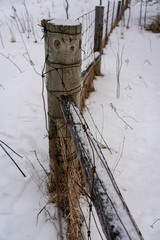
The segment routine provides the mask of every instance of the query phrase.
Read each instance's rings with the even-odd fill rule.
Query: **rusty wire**
[[[61,129],[69,124],[78,125],[82,125],[86,132],[85,127],[82,122],[80,117],[77,111],[77,116],[79,117],[80,123],[74,123],[68,122],[70,123],[65,123],[54,131],[55,132],[50,133],[48,129],[47,123],[47,119],[46,106],[44,96],[44,79],[47,72],[45,74],[44,69],[46,68],[43,68],[42,73],[42,96],[44,109],[45,115],[45,124],[49,139],[53,139],[56,132],[60,131]],[[65,84],[63,80],[63,68],[59,68],[59,69],[54,68],[49,72],[53,71],[57,71],[63,87],[69,99],[70,103],[74,108],[75,112],[76,110],[68,92],[65,86]],[[91,218],[92,210],[91,205],[92,207],[91,195],[89,198],[90,199],[89,210],[89,221],[88,226],[85,218],[85,224],[87,231],[88,236],[88,240],[91,240],[91,228],[90,230],[91,224]],[[52,149],[51,154],[54,161],[54,166],[56,169],[56,157],[54,153],[54,148],[53,143],[51,147]],[[95,172],[93,169],[92,181],[92,189],[91,194],[92,196],[92,193],[94,185],[94,176]],[[95,160],[94,151],[91,144],[90,145],[90,146],[92,150],[94,162],[93,168],[94,170],[95,168]],[[61,217],[58,209],[59,221],[60,225],[60,229],[61,229]],[[58,180],[56,176],[56,183],[58,187]],[[86,194],[85,191],[82,191],[84,192],[87,198],[90,195]],[[88,141],[90,142],[90,140],[88,134],[86,133],[88,137]],[[81,184],[80,189],[84,190],[83,189],[83,186]],[[58,191],[57,193],[58,197],[60,193]],[[80,210],[82,212],[83,212],[80,206],[79,204]],[[62,73],[62,76],[59,71],[60,69]],[[76,182],[76,180],[72,179],[72,181]],[[83,150],[88,154],[85,149]],[[59,204],[57,201],[57,205],[59,206]],[[62,230],[60,230],[61,234],[62,234]],[[72,177],[70,176],[69,176],[70,178]],[[76,200],[79,201],[79,199]],[[81,231],[80,232],[82,235]],[[74,189],[74,186],[73,187]],[[75,189],[74,190],[75,192]],[[80,226],[79,227],[80,229]]]
[[[60,131],[61,133],[61,129],[69,124],[77,125],[81,125],[86,135],[91,149],[93,160],[91,161],[92,169],[92,187],[91,191],[90,196],[88,194],[84,189],[83,185],[76,182],[76,179],[73,178],[67,170],[67,174],[71,181],[73,188],[74,192],[76,191],[73,182],[77,184],[87,199],[89,197],[89,201],[88,205],[89,211],[89,220],[88,224],[83,214],[88,236],[88,240],[91,240],[91,219],[93,215],[92,206],[92,194],[94,186],[94,181],[95,173],[108,198],[111,203],[113,208],[127,235],[131,240],[130,234],[129,234],[115,208],[114,204],[110,198],[106,190],[103,186],[96,171],[95,153],[96,153],[106,170],[117,193],[118,193],[121,199],[123,204],[125,204],[120,192],[113,178],[109,168],[107,164],[104,160],[102,156],[101,157],[97,151],[97,148],[90,137],[87,131],[87,126],[82,122],[81,118],[74,105],[63,80],[63,69],[67,67],[58,68],[54,68],[48,71],[50,72],[57,71],[60,80],[65,92],[65,95],[67,95],[70,103],[79,119],[79,123],[69,122],[64,123],[63,125],[57,128],[54,132],[50,133],[48,129],[47,118],[47,114],[45,101],[44,94],[45,76],[48,72],[45,72],[45,63],[42,72],[42,95],[43,103],[45,118],[45,124],[49,140],[51,138],[53,143],[53,139],[55,134]],[[77,20],[82,23],[82,61],[86,61],[90,57],[94,51],[94,34],[95,14],[95,10],[94,10],[78,18]],[[103,23],[108,25],[108,34],[112,29],[114,20],[115,2],[114,2],[105,15],[105,20],[107,17],[108,21]],[[129,212],[128,211],[128,216],[129,216],[134,226],[136,226]],[[56,168],[55,163],[56,165],[56,157],[53,152],[54,166]],[[82,143],[82,147],[88,156],[88,153]],[[82,209],[79,203],[78,205],[81,213],[83,213]],[[102,236],[96,224],[99,234],[102,240]],[[62,228],[62,224],[60,219],[60,226],[60,230]],[[78,226],[81,234],[83,235],[81,231],[81,227]],[[72,203],[72,199],[70,199],[73,207],[74,209],[74,205]],[[78,196],[76,201],[79,201]],[[93,217],[94,221],[96,222],[95,218]],[[70,151],[67,148],[66,151]],[[76,170],[77,178],[78,174]],[[74,166],[75,170],[77,168]],[[137,232],[139,230],[136,228]],[[53,149],[53,145],[51,146]],[[67,164],[67,158],[66,161]],[[56,194],[59,195],[59,193]],[[61,232],[62,235],[62,229]],[[67,168],[68,170],[68,165]]]
[[[82,129],[83,128],[85,133],[87,136],[89,144],[90,145],[93,156],[93,161],[91,162],[93,170],[92,181],[92,187],[89,206],[89,221],[87,229],[88,237],[88,239],[91,239],[91,232],[90,228],[91,224],[92,204],[92,192],[94,185],[94,175],[95,173],[98,179],[99,179],[100,183],[108,198],[111,203],[114,210],[125,231],[129,238],[130,239],[131,239],[130,235],[124,225],[116,209],[105,188],[103,188],[103,186],[96,171],[95,156],[94,157],[95,151],[103,164],[111,180],[116,191],[119,195],[121,199],[123,204],[125,204],[120,192],[119,191],[114,179],[113,178],[111,174],[110,170],[108,166],[104,161],[97,151],[97,149],[95,145],[92,140],[88,134],[86,130],[86,127],[82,121],[81,118],[78,113],[65,86],[65,84],[61,75],[58,70],[61,70],[63,73],[63,68],[55,69],[54,67],[53,71],[57,71],[59,75],[60,80],[68,98],[71,105],[73,106],[74,110],[80,121],[80,123],[74,123],[68,122],[64,124],[58,129],[55,131],[60,131],[61,128],[69,124],[78,125],[82,125]],[[52,137],[52,139],[53,139],[55,132],[51,133],[49,133],[49,138]],[[131,220],[134,225],[135,226],[134,222],[129,212],[128,211],[128,216],[129,216]],[[82,143],[82,147],[84,151],[88,154],[84,148]],[[43,76],[44,78],[44,75]]]

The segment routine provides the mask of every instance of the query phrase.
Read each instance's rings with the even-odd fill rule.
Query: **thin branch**
[[[12,61],[9,57],[8,55],[8,57],[2,53],[0,51],[0,55],[9,60],[22,74],[23,72],[17,65],[17,64]]]
[[[36,226],[38,223],[38,218],[42,211],[47,209],[45,209],[46,207],[46,205],[38,212],[36,220]]]
[[[0,86],[4,91],[5,89],[1,83]]]
[[[153,224],[151,226],[153,229],[154,224],[158,222],[159,220],[160,222],[160,219],[155,219],[157,220],[154,220]]]
[[[3,49],[4,47],[5,49],[4,44],[1,33],[0,31],[0,37]]]
[[[86,108],[94,125],[97,130],[99,134],[103,140],[106,147],[109,151],[112,155],[112,153],[111,150],[103,137],[98,128],[97,125],[96,125],[94,120],[87,106],[86,107]]]
[[[66,16],[68,20],[69,18],[68,10],[69,6],[68,0],[65,0],[66,6],[65,5]]]
[[[39,164],[44,171],[47,177],[48,177],[48,174],[46,170],[42,164],[41,163],[37,155],[37,152],[35,151],[33,151],[35,154],[37,160]]]
[[[134,129],[121,117],[118,113],[116,109],[113,105],[114,104],[110,103],[111,109],[114,110],[114,111],[120,120],[121,120],[132,130]]]
[[[0,144],[1,147],[4,151],[9,157],[13,162],[22,174],[25,178],[26,176],[23,171],[22,171],[18,165],[10,155],[3,146],[4,145]]]
[[[118,165],[122,157],[124,149],[125,137],[123,137],[122,149],[119,157],[116,161],[115,163],[115,167],[114,165],[112,172],[114,176],[114,173],[116,169],[116,168]]]
[[[18,156],[21,158],[24,158],[16,152],[4,142],[1,140],[0,141],[0,142],[6,146],[7,147]]]

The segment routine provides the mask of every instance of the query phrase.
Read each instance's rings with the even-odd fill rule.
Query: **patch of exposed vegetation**
[[[154,19],[152,23],[146,26],[146,30],[151,31],[154,33],[160,33],[160,14],[158,15],[157,15],[155,19]]]

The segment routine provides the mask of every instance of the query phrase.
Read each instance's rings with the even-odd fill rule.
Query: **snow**
[[[128,30],[118,27],[112,34],[104,52],[102,63],[102,72],[105,77],[99,77],[94,81],[95,91],[87,101],[87,105],[97,125],[101,129],[104,138],[112,149],[113,154],[111,156],[107,150],[103,150],[110,167],[114,173],[116,180],[133,216],[141,230],[145,240],[146,239],[158,240],[160,235],[160,223],[158,222],[151,228],[153,221],[159,218],[159,212],[160,204],[159,200],[160,192],[160,180],[159,169],[160,165],[159,156],[160,152],[159,148],[160,138],[158,133],[160,118],[159,104],[160,96],[160,70],[159,66],[160,48],[159,34],[156,35],[138,28],[138,18],[132,19],[131,26]],[[121,93],[120,99],[116,99],[116,57],[117,51],[120,55],[124,45],[123,61],[122,70],[120,75]],[[112,103],[121,117],[133,128],[133,130],[125,126],[124,122],[120,120],[112,109],[110,103]],[[113,171],[122,151],[123,141],[125,136],[124,150],[116,169]],[[95,136],[100,143],[101,137],[95,133]],[[136,11],[136,6],[131,15],[135,17]],[[86,110],[85,117],[90,120],[89,115]],[[93,127],[91,122],[90,126],[94,132]]]
[[[103,151],[125,200],[134,218],[146,240],[159,240],[160,232],[160,220],[151,227],[155,219],[160,219],[160,183],[160,163],[159,159],[160,151],[160,136],[159,132],[160,114],[159,106],[160,98],[160,70],[159,66],[160,50],[160,35],[147,32],[138,26],[139,18],[139,8],[136,4],[132,9],[130,28],[126,29],[121,23],[112,34],[102,57],[102,69],[103,77],[97,77],[94,84],[96,90],[86,102],[88,108],[107,143],[111,147],[112,156],[106,148]],[[13,163],[0,147],[0,196],[1,200],[0,209],[0,239],[7,240],[35,239],[40,240],[45,238],[47,240],[58,239],[57,221],[50,220],[43,210],[38,216],[38,223],[37,225],[37,215],[48,202],[49,197],[46,187],[47,177],[36,160],[35,151],[44,167],[49,171],[48,143],[46,133],[42,99],[42,86],[41,74],[44,62],[44,46],[41,29],[38,25],[42,19],[58,18],[62,19],[66,18],[64,1],[38,0],[26,0],[26,5],[35,29],[35,35],[38,43],[34,43],[35,39],[32,32],[20,34],[14,22],[10,17],[13,13],[12,6],[16,8],[18,14],[21,18],[26,14],[23,2],[19,0],[12,1],[1,0],[0,11],[0,33],[2,41],[0,39],[0,52],[13,61],[20,68],[22,72],[6,58],[0,55],[0,114],[1,118],[0,139],[6,143],[24,158],[19,157],[6,148],[6,149],[28,177],[24,178]],[[69,16],[73,21],[83,14],[93,9],[95,5],[99,4],[99,1],[69,0]],[[116,99],[116,54],[121,52],[124,45],[122,70],[120,74],[121,94],[120,98]],[[93,133],[98,141],[102,141],[91,120],[89,114],[85,110],[85,116]],[[147,14],[153,17],[159,10],[160,6],[148,7]],[[132,131],[117,115],[109,103],[112,103],[120,117],[128,123],[133,129]],[[46,206],[52,211],[52,215],[56,214],[56,210],[52,204]],[[92,227],[93,239],[98,239],[96,228]],[[12,34],[15,38],[15,42],[11,43]],[[28,52],[34,65],[30,63]],[[104,6],[108,1],[103,1]]]
[[[68,101],[68,103],[65,102],[65,108],[68,108],[68,110],[64,112],[67,117],[69,112],[71,116],[68,122],[74,122],[75,126],[71,125],[70,128],[72,128],[71,134],[75,142],[77,142],[78,147],[76,147],[84,152],[84,158],[82,153],[77,154],[82,156],[80,160],[82,166],[84,162],[84,173],[87,179],[91,179],[87,183],[90,190],[92,187],[92,178],[87,177],[88,173],[87,169],[92,169],[92,166],[96,166],[96,173],[94,180],[96,184],[96,189],[101,193],[101,197],[99,197],[104,208],[104,213],[103,217],[112,219],[110,224],[114,226],[114,232],[119,232],[120,236],[120,239],[125,240],[129,239],[129,235],[134,239],[141,239],[139,236],[139,231],[134,223],[134,221],[129,213],[125,203],[119,192],[112,176],[109,169],[106,161],[101,153],[93,136],[89,129],[87,127],[84,131],[83,125],[87,124],[81,116],[80,111]],[[105,221],[102,221],[104,225]],[[97,195],[96,192],[95,190],[95,195]],[[97,209],[98,204],[95,208]]]
[[[75,26],[79,25],[79,22],[77,21],[66,19],[68,20],[64,19],[53,19],[49,20],[49,22],[55,25],[70,26]]]

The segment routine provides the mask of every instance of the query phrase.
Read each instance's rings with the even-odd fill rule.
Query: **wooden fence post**
[[[113,4],[112,17],[111,28],[111,32],[112,32],[114,24],[114,18],[115,4],[115,0]]]
[[[117,8],[116,21],[116,25],[117,25],[120,19],[121,13],[121,1],[118,1]]]
[[[102,51],[103,35],[103,23],[104,11],[104,7],[102,6],[96,6],[95,11],[95,27],[94,44],[94,52],[99,52],[100,54],[101,55],[96,58],[99,58],[97,62],[95,67],[95,71],[96,75],[101,75],[101,57]]]
[[[108,27],[109,15],[110,5],[110,1],[108,1],[107,12],[106,22],[106,26],[105,39],[105,43],[107,43],[108,39]]]
[[[66,122],[61,111],[59,102],[62,95],[71,97],[78,106],[80,106],[81,76],[81,25],[78,21],[64,20],[42,20],[41,25],[43,26],[45,39],[45,53],[46,73],[42,74],[46,76],[47,83],[46,85],[47,89],[48,101],[49,148],[50,162],[50,191],[53,195],[53,199],[55,199],[58,210],[59,230],[60,228],[59,236],[63,239],[62,232],[61,211],[65,219],[67,216],[67,240],[74,239],[78,240],[82,239],[80,228],[78,227],[82,225],[82,218],[78,203],[78,199],[80,196],[80,190],[75,193],[75,183],[73,183],[70,176],[74,178],[77,177],[76,173],[82,174],[81,171],[78,158],[74,146],[70,133],[68,130]],[[83,181],[83,175],[81,175],[81,179],[77,179],[77,182]]]
[[[62,95],[70,95],[74,100],[79,107],[80,103],[81,79],[81,24],[76,21],[64,20],[66,21],[54,20],[42,20],[42,25],[44,29],[45,43],[46,75],[47,83],[48,107],[49,142],[50,165],[51,179],[51,184],[53,188],[55,188],[55,170],[59,171],[56,174],[60,173],[57,178],[61,179],[57,181],[62,181],[65,174],[64,169],[64,157],[68,163],[74,161],[75,165],[78,162],[77,157],[70,134],[65,126],[62,130],[61,126],[66,124],[60,109],[58,98]],[[58,168],[57,170],[55,168],[55,161]],[[58,131],[59,128],[62,131]],[[63,156],[65,151],[65,157]],[[53,147],[54,149],[54,155],[53,152]]]

